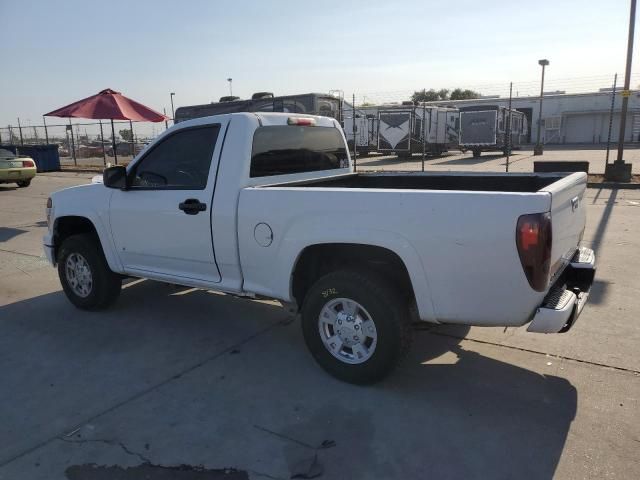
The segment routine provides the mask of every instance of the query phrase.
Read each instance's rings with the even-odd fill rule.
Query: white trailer
[[[402,157],[424,152],[430,155],[439,155],[458,144],[459,115],[457,109],[446,107],[406,104],[401,105],[389,105],[380,107],[378,111],[378,122],[377,151],[385,153],[394,153]]]
[[[370,152],[377,150],[377,143],[378,107],[360,107],[355,109],[355,119],[353,107],[345,102],[342,114],[343,120],[343,128],[350,151],[353,151],[355,137],[355,144],[358,153],[366,155]]]

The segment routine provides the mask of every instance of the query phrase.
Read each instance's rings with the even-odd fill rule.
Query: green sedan
[[[31,181],[36,175],[36,166],[34,161],[29,157],[17,155],[6,149],[0,149],[0,183],[16,183],[20,187],[26,187],[30,185]]]

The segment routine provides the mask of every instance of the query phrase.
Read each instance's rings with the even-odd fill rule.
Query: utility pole
[[[631,163],[625,163],[623,158],[626,122],[630,92],[630,81],[633,49],[636,9],[636,0],[631,0],[628,37],[626,65],[624,84],[622,92],[622,102],[617,159],[611,164],[605,165],[605,179],[613,181],[628,182],[631,178]]]
[[[541,86],[539,104],[539,112],[537,130],[537,139],[536,144],[534,148],[534,156],[541,155],[543,154],[543,147],[540,142],[542,123],[541,119],[543,102],[544,89],[545,67],[549,65],[549,60],[545,59],[538,60],[538,64],[542,66]]]
[[[229,83],[229,90],[230,96],[233,96],[232,89],[232,83],[233,79],[231,78],[227,78],[227,80]]]

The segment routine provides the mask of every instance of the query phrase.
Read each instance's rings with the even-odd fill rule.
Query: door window
[[[220,128],[220,125],[208,125],[203,127],[197,127],[180,130],[169,136],[151,148],[135,166],[130,174],[130,186],[135,189],[185,189],[194,190],[206,188],[213,153]]]

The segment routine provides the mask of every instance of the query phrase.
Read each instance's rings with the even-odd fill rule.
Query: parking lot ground
[[[297,474],[322,473],[320,479],[467,478],[640,478],[640,421],[639,293],[637,280],[640,191],[589,189],[587,193],[588,222],[585,240],[598,254],[597,280],[589,303],[573,330],[563,335],[527,334],[526,327],[514,329],[441,327],[419,331],[408,359],[391,377],[376,386],[358,387],[338,382],[317,367],[304,346],[298,322],[275,302],[242,300],[210,292],[140,280],[128,281],[116,306],[106,312],[90,313],[75,310],[61,292],[56,273],[41,257],[40,240],[45,228],[43,206],[50,191],[89,181],[90,175],[40,174],[27,190],[0,185],[0,479],[62,479],[145,478],[152,470],[158,478],[289,478]],[[157,467],[182,466],[183,475]]]
[[[532,151],[529,147],[525,147],[521,150],[514,150],[509,160],[509,172],[533,172],[534,161],[589,161],[589,173],[603,174],[605,170],[606,151],[601,149],[587,148],[571,149],[555,146],[547,146],[542,156],[534,156]],[[427,157],[425,161],[425,171],[469,171],[504,172],[506,168],[506,157],[499,152],[483,152],[480,157],[474,158],[470,152],[463,153],[453,150],[440,157]],[[399,159],[395,156],[373,155],[357,157],[357,170],[399,170],[416,171],[422,169],[422,157],[418,154],[413,155],[409,160]],[[634,173],[640,172],[640,148],[627,148],[624,157],[625,161],[632,164]],[[610,162],[616,159],[616,152],[613,148],[610,153]]]

